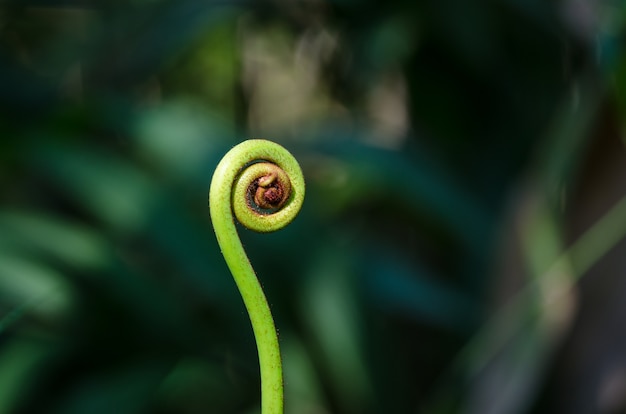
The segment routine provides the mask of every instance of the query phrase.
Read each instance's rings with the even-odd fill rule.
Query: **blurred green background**
[[[267,294],[279,330],[284,362],[286,414],[455,413],[624,413],[626,409],[626,171],[624,129],[626,118],[626,6],[622,1],[560,0],[279,0],[257,1],[163,0],[5,0],[0,9],[0,413],[258,413],[260,396],[256,348],[244,306],[219,252],[208,217],[207,192],[213,168],[228,149],[245,138],[267,138],[283,144],[300,160],[308,184],[304,210],[290,227],[271,235],[240,233]]]

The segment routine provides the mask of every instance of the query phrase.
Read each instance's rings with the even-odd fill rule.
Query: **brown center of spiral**
[[[288,194],[286,194],[289,190],[285,189],[284,185],[274,172],[257,179],[257,187],[254,193],[254,201],[261,209],[276,209],[281,207],[287,199]]]

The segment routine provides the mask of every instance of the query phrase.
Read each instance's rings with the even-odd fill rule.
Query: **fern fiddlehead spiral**
[[[292,155],[280,145],[269,141],[256,139],[245,141],[231,149],[222,159],[214,172],[209,191],[209,208],[214,230],[223,255],[240,292],[249,315],[257,344],[261,376],[262,414],[283,414],[283,392],[282,365],[276,329],[265,295],[244,250],[236,230],[233,214],[242,225],[257,232],[270,232],[281,229],[293,220],[302,206],[305,190],[303,174],[298,163]]]

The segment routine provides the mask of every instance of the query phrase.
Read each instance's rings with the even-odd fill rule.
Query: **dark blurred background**
[[[164,0],[4,0],[0,8],[0,413],[181,413],[258,413],[260,396],[256,344],[241,300],[221,256],[208,218],[207,193],[213,168],[228,149],[246,138],[261,137],[280,142],[300,160],[308,184],[304,210],[290,227],[271,235],[240,233],[272,306],[284,355],[286,414],[455,413],[481,414],[626,412],[626,60],[626,2],[606,0],[278,0],[256,1]]]

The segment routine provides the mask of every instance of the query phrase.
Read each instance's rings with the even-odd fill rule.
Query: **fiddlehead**
[[[249,315],[257,344],[261,374],[262,414],[283,414],[283,396],[282,367],[276,330],[268,304],[259,282],[240,242],[233,219],[233,212],[239,222],[249,229],[261,232],[275,231],[289,224],[300,210],[304,197],[304,178],[298,163],[289,152],[279,145],[266,140],[248,140],[232,148],[218,164],[213,176],[209,192],[209,205],[212,222],[222,253],[240,291]]]

